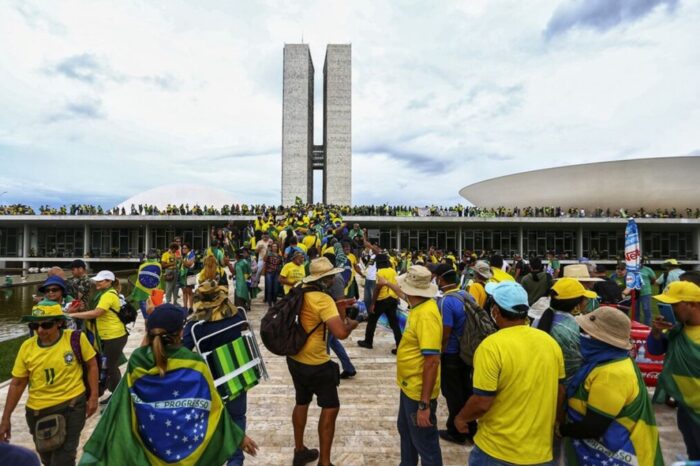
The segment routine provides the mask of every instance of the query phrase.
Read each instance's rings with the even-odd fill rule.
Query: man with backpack
[[[438,307],[442,316],[443,329],[442,338],[441,373],[441,391],[447,402],[448,414],[446,425],[446,430],[439,430],[439,436],[444,440],[459,444],[464,444],[472,439],[478,424],[473,420],[469,425],[469,433],[465,434],[458,431],[454,424],[454,419],[472,394],[471,374],[472,370],[460,357],[460,340],[467,318],[464,307],[464,301],[472,298],[458,288],[458,277],[456,272],[450,265],[442,263],[436,268],[434,273],[438,287],[443,294],[438,300]]]
[[[330,456],[336,421],[340,406],[337,388],[339,381],[339,369],[337,364],[331,360],[327,350],[327,331],[339,340],[346,339],[359,323],[346,317],[344,308],[339,309],[331,297],[327,292],[334,282],[334,275],[342,272],[343,268],[334,268],[327,258],[323,257],[312,261],[310,265],[310,274],[302,280],[303,301],[299,314],[301,325],[307,336],[305,343],[298,353],[287,357],[287,365],[293,380],[296,396],[296,402],[292,416],[295,444],[293,466],[300,466],[318,460],[318,465],[326,466],[331,465]],[[309,405],[315,394],[321,411],[319,422],[319,436],[320,450],[307,448],[304,443],[304,435]]]

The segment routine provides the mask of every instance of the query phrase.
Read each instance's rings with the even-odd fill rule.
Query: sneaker
[[[352,372],[344,371],[340,374],[340,379],[348,379],[355,376],[357,372],[355,371]]]
[[[372,345],[368,343],[364,340],[360,340],[357,342],[358,346],[368,349],[372,349],[373,347]]]
[[[294,451],[293,466],[302,466],[314,461],[316,461],[319,457],[319,449],[310,449],[304,446],[304,449],[300,451]]]
[[[447,430],[439,430],[438,433],[440,438],[446,441],[457,444],[461,445],[465,445],[466,441],[466,438],[462,438],[455,436],[452,434]]]

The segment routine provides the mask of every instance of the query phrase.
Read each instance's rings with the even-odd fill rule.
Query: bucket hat
[[[400,288],[407,296],[414,296],[432,298],[436,296],[438,289],[437,285],[432,283],[432,274],[426,267],[418,265],[413,265],[408,269],[407,273],[398,277],[397,281]]]
[[[67,318],[63,312],[60,304],[56,303],[56,302],[44,300],[34,306],[30,315],[21,316],[21,322],[30,322],[35,321],[60,319],[67,320]]]
[[[587,314],[575,317],[577,322],[582,329],[592,337],[620,349],[629,350],[633,346],[630,340],[631,322],[629,318],[621,311],[615,308],[607,306],[603,306]]]
[[[588,268],[587,264],[572,264],[564,267],[563,278],[572,278],[582,282],[592,282],[603,281],[602,278],[595,277],[591,277]]]
[[[486,279],[492,278],[493,274],[490,267],[488,263],[484,261],[477,261],[472,268],[477,273]]]
[[[56,275],[47,278],[38,289],[39,292],[43,293],[47,292],[45,290],[50,286],[57,286],[62,289],[62,293],[64,297],[67,295],[67,291],[66,284],[64,279]]]
[[[311,283],[325,277],[343,272],[343,268],[335,268],[328,259],[324,257],[320,257],[311,261],[309,268],[309,276],[302,278],[302,283]]]

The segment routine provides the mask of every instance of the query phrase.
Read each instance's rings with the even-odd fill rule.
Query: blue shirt
[[[448,326],[452,328],[444,353],[447,354],[459,354],[460,350],[459,338],[462,334],[464,325],[466,320],[466,314],[464,310],[464,306],[460,300],[455,294],[460,293],[464,299],[471,299],[462,291],[455,290],[447,293],[439,299],[438,306],[442,314],[443,328]]]

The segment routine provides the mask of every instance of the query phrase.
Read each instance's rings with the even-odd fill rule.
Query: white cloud
[[[670,7],[609,11],[624,18],[596,28],[591,11],[576,10],[571,0],[450,2],[402,4],[364,1],[172,2],[20,2],[0,4],[0,43],[9,44],[0,55],[0,157],[5,178],[1,181],[16,201],[41,197],[27,195],[23,187],[51,185],[50,197],[58,202],[91,196],[115,202],[155,186],[180,181],[203,183],[229,191],[244,202],[279,202],[283,44],[304,41],[310,44],[316,72],[316,141],[322,136],[322,70],[326,43],[353,43],[353,199],[357,204],[391,202],[410,204],[459,202],[458,189],[471,182],[523,170],[599,160],[683,154],[698,150],[697,129],[700,125],[700,97],[695,88],[700,76],[697,48],[700,6],[694,2],[658,1]],[[66,178],[81,180],[80,188],[63,182]],[[57,182],[46,181],[49,168],[56,173]]]

